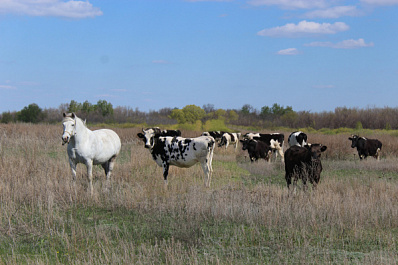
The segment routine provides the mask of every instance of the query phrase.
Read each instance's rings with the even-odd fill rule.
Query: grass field
[[[382,161],[369,160],[360,162],[348,140],[348,134],[328,135],[317,133],[309,134],[309,142],[326,144],[328,148],[323,157],[324,170],[317,191],[303,192],[300,188],[294,196],[288,194],[284,178],[284,167],[280,161],[270,164],[261,161],[251,164],[241,150],[216,148],[213,163],[212,188],[204,188],[202,168],[198,165],[188,169],[170,168],[168,190],[163,187],[162,169],[156,165],[136,135],[139,130],[134,128],[115,129],[122,139],[122,151],[117,160],[110,190],[104,191],[105,177],[100,166],[94,168],[94,197],[88,194],[85,167],[79,164],[77,182],[73,185],[65,147],[61,145],[62,125],[9,124],[0,126],[0,264],[398,264],[398,161],[397,157],[398,138],[381,132],[373,137],[383,141]],[[197,136],[200,132],[182,132],[189,137]]]

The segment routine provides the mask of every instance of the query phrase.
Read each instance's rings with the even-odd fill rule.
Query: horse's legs
[[[71,160],[73,159],[69,159],[70,167],[71,167],[72,177],[73,188],[75,192],[75,196],[77,196],[76,187],[76,168],[77,164],[73,161]]]
[[[93,180],[92,172],[93,162],[90,160],[89,159],[86,163],[87,169],[87,176],[89,183],[89,187],[88,187],[90,191],[91,197],[93,194],[93,189],[92,178]]]
[[[73,161],[71,160],[73,159],[69,159],[69,162],[71,169],[73,181],[75,182],[76,178],[76,166],[77,164]]]

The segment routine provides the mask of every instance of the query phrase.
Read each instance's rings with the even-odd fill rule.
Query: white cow
[[[225,145],[226,150],[230,144],[233,144],[235,147],[235,152],[238,146],[239,140],[241,133],[224,133],[221,138],[221,140],[218,146],[221,147]]]
[[[297,131],[291,133],[288,138],[288,143],[290,147],[293,146],[299,146],[303,147],[308,144],[307,139],[307,135],[301,131]]]

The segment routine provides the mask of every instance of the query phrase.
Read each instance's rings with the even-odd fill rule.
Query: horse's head
[[[63,113],[63,123],[62,121],[63,126],[62,145],[69,143],[70,139],[75,135],[76,131],[76,121],[77,115],[76,117],[75,113]]]

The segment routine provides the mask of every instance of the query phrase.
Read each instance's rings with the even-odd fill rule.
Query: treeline
[[[294,111],[291,106],[284,107],[276,103],[271,106],[265,106],[258,110],[248,104],[243,105],[241,109],[216,109],[213,104],[207,104],[202,107],[194,105],[188,105],[181,109],[175,108],[164,108],[147,112],[141,111],[137,108],[125,107],[113,107],[111,103],[100,99],[95,105],[87,101],[81,103],[73,100],[69,103],[62,104],[57,108],[42,109],[35,102],[18,111],[10,112],[3,112],[0,116],[0,123],[26,122],[35,123],[55,123],[60,122],[63,112],[74,112],[79,116],[85,119],[90,123],[124,123],[154,125],[178,125],[178,127],[190,126],[196,129],[207,128],[213,123],[215,128],[227,124],[238,126],[249,126],[259,128],[272,128],[279,127],[320,129],[324,128],[335,129],[344,127],[362,129],[398,129],[398,108],[368,108],[364,109],[339,107],[332,111],[327,111],[316,113],[312,113],[308,111]]]

